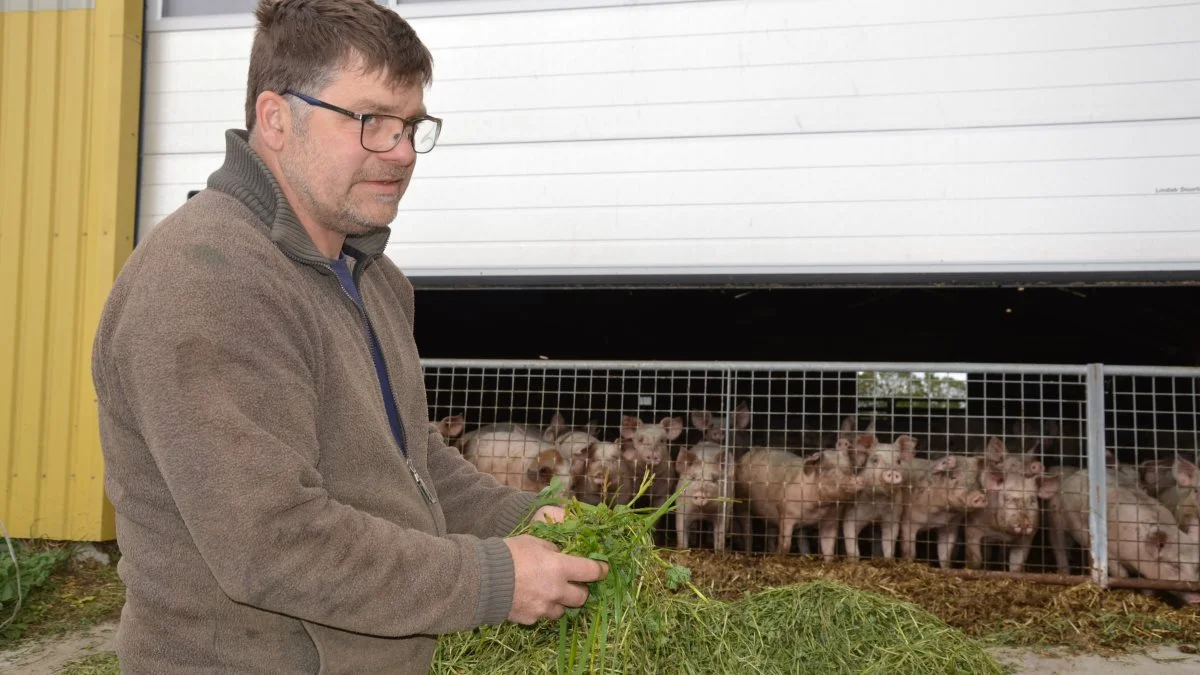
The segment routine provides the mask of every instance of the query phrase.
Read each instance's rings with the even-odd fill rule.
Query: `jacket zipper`
[[[382,364],[382,369],[376,358],[375,351],[372,346],[379,343],[376,337],[372,326],[364,308],[360,308],[353,298],[339,280],[339,287],[344,295],[351,303],[360,316],[366,329],[367,337],[371,341],[368,345],[373,364],[376,368],[386,373],[390,382],[392,377],[385,360]],[[431,505],[437,501],[418,472],[409,455],[405,444],[400,444],[399,449],[419,491],[427,505]],[[403,427],[403,418],[397,410],[402,437],[407,440]],[[386,409],[386,403],[383,399],[383,394],[381,389],[381,401]],[[333,272],[331,266],[329,271]]]
[[[407,448],[401,444],[398,448],[428,509],[432,519],[439,534],[443,534],[437,524],[437,518],[431,506],[438,501],[419,473],[408,454]],[[373,341],[367,345],[374,366],[379,369],[372,344],[379,344],[364,308],[360,307],[338,279],[338,286],[362,319],[366,328],[368,340]],[[352,275],[356,285],[360,275],[360,271],[370,259],[358,262]],[[311,263],[299,259],[283,250],[285,256],[296,262],[307,265]],[[397,415],[401,434],[406,438],[406,434],[403,427],[403,418],[397,409]],[[385,360],[381,366],[391,382],[391,376]],[[380,393],[381,402],[386,412],[386,402],[383,398],[383,393],[381,388]],[[336,279],[337,275],[330,265],[323,266],[330,271]]]

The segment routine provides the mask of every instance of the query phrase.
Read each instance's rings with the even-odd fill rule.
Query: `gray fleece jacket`
[[[503,621],[510,610],[514,580],[511,556],[501,538],[515,528],[534,496],[502,486],[445,445],[430,423],[419,357],[413,337],[413,292],[410,283],[383,253],[388,231],[347,239],[345,251],[357,260],[354,272],[371,324],[377,333],[408,443],[411,465],[431,488],[432,497],[422,495],[390,429],[361,315],[296,218],[270,172],[238,130],[229,131],[225,164],[202,191],[160,224],[132,253],[109,295],[94,344],[93,377],[98,396],[106,491],[116,510],[121,576],[128,590],[116,643],[123,673],[425,673],[429,668],[437,634]]]

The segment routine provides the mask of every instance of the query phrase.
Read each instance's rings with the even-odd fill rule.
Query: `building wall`
[[[1016,275],[1033,282],[1040,275],[1110,273],[1132,280],[1147,270],[1199,274],[1200,225],[1200,4],[1147,0],[960,0],[744,0],[580,6],[553,11],[532,0],[398,3],[435,57],[435,79],[426,97],[430,113],[446,118],[441,145],[421,160],[394,227],[389,254],[419,285],[512,277],[550,279],[655,277],[668,283],[686,276],[723,280],[739,275],[805,276],[832,282],[855,275],[878,278],[930,273]],[[188,30],[182,19],[148,37],[143,188],[139,237],[186,199],[220,163],[224,129],[244,126],[242,99],[254,22],[247,12],[220,28],[212,16]],[[435,14],[469,4],[477,14]]]
[[[136,207],[143,8],[141,0],[60,0],[5,0],[0,3],[0,469],[0,517],[12,537],[103,541],[115,537],[113,513],[103,492],[103,465],[98,433],[96,400],[91,380],[91,347],[96,325],[113,280],[133,246]]]

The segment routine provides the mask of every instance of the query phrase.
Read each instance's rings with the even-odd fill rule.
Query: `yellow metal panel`
[[[54,112],[59,86],[57,79],[58,12],[36,12],[32,15],[30,85],[26,95],[28,102],[27,144],[25,161],[27,190],[20,264],[21,304],[17,319],[17,347],[20,359],[17,365],[17,385],[21,393],[16,403],[17,484],[13,496],[34,506],[32,522],[25,528],[21,522],[12,524],[13,531],[24,535],[57,529],[56,509],[47,509],[45,503],[47,480],[65,449],[48,447],[43,430],[48,421],[45,403],[47,366],[53,355],[47,348],[47,319],[53,292],[49,285],[50,229],[54,216],[52,192],[54,173],[53,145],[55,128]]]
[[[93,493],[89,485],[102,479],[100,474],[80,466],[83,457],[79,424],[80,398],[91,394],[89,389],[80,390],[77,374],[81,369],[89,373],[90,359],[81,359],[77,345],[91,333],[82,323],[83,260],[84,234],[85,165],[84,150],[87,139],[87,116],[77,112],[86,108],[89,94],[89,61],[94,12],[69,12],[61,14],[59,54],[61,87],[58,95],[55,173],[53,191],[56,209],[52,240],[51,283],[57,299],[50,309],[50,351],[54,356],[47,369],[47,448],[65,448],[62,455],[63,471],[51,471],[43,501],[44,509],[56,508],[61,514],[57,527],[71,540],[87,533],[77,529],[87,521],[88,512],[104,508],[103,500],[97,505],[79,497]]]
[[[114,513],[103,492],[103,463],[99,440],[96,398],[91,377],[91,349],[97,324],[113,282],[134,247],[140,109],[143,11],[141,0],[104,1],[96,10],[92,62],[92,112],[87,158],[88,192],[86,228],[86,276],[81,292],[83,339],[77,343],[80,441],[81,447],[77,471],[92,478],[79,482],[79,496],[85,506],[86,522],[73,524],[74,538],[89,539],[99,535],[106,540],[115,537]],[[102,505],[95,513],[90,507]]]
[[[21,268],[26,203],[25,196],[27,113],[27,96],[29,88],[32,18],[29,13],[0,13],[0,171],[0,442],[4,451],[3,512],[0,516],[10,531],[18,535],[27,530],[32,519],[33,504],[21,481],[26,462],[17,441],[16,409],[19,401],[26,393],[16,377],[20,354],[17,347],[19,316],[22,304]]]
[[[105,497],[95,395],[91,380],[91,347],[99,317],[113,281],[133,247],[140,96],[143,4],[137,0],[102,2],[97,9],[0,12],[0,163],[0,466],[5,472],[0,484],[0,517],[14,536],[80,540],[107,540],[115,537],[113,512]]]

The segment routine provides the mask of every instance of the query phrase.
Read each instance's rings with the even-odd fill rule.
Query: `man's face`
[[[406,190],[415,165],[416,155],[409,140],[405,139],[389,152],[378,153],[365,150],[360,142],[361,122],[330,110],[298,103],[307,108],[303,123],[298,118],[280,156],[282,172],[301,203],[293,206],[305,212],[321,227],[348,236],[362,235],[389,225],[396,217],[399,200]],[[392,88],[382,73],[365,75],[356,67],[340,70],[335,80],[321,92],[301,92],[355,113],[389,114],[408,119],[425,114],[421,87]]]

